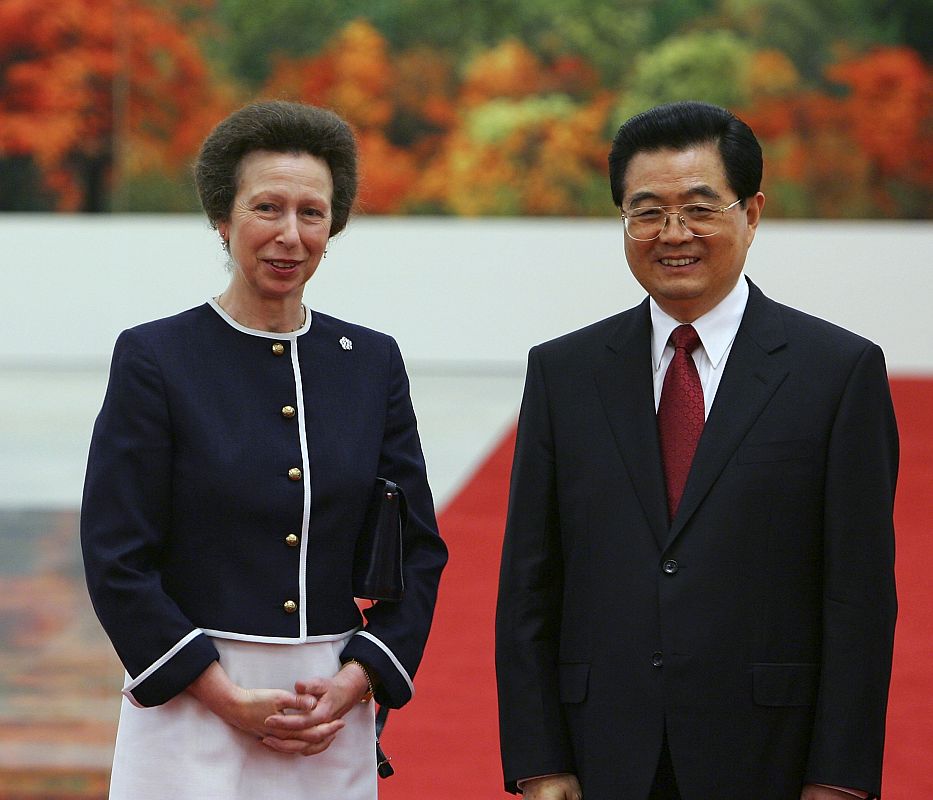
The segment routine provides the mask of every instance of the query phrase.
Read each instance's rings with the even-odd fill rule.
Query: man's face
[[[748,249],[752,243],[764,203],[764,196],[760,192],[748,200],[746,209],[740,203],[722,215],[720,230],[713,236],[696,237],[685,229],[675,215],[671,214],[659,238],[649,241],[635,241],[625,234],[625,254],[633,275],[664,311],[681,322],[692,322],[713,308],[734,288],[742,271]],[[725,206],[736,200],[735,192],[729,187],[723,163],[715,144],[708,143],[681,150],[666,149],[637,153],[629,162],[624,177],[623,212],[646,206],[666,206],[697,202]]]

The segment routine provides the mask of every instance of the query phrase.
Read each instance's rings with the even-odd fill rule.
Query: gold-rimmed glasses
[[[741,198],[725,206],[718,206],[707,203],[689,203],[677,205],[639,207],[621,214],[627,236],[636,241],[649,241],[659,237],[668,223],[670,215],[676,215],[684,230],[696,237],[706,237],[714,235],[721,230],[725,213],[733,208],[741,202]]]

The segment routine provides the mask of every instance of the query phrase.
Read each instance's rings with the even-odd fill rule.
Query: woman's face
[[[218,231],[228,244],[234,271],[232,282],[262,300],[282,300],[301,295],[304,285],[316,270],[329,240],[333,183],[329,167],[324,160],[306,153],[299,154],[264,151],[254,151],[245,155],[239,165],[237,189],[229,218],[217,224]]]

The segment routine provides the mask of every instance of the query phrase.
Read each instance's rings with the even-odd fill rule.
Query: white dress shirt
[[[692,323],[702,343],[691,354],[697,367],[703,391],[706,419],[709,413],[747,304],[749,289],[743,273],[731,292],[715,307]],[[662,310],[652,297],[649,301],[652,327],[651,342],[655,406],[657,411],[665,374],[674,354],[674,348],[668,341],[673,330],[682,324]]]

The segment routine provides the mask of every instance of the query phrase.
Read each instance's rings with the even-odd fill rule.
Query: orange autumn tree
[[[398,209],[416,179],[416,163],[412,153],[391,143],[385,134],[395,112],[392,88],[395,82],[395,71],[385,40],[373,26],[364,20],[350,22],[316,57],[295,59],[279,57],[262,94],[267,96],[288,98],[331,108],[345,118],[355,129],[359,145],[361,175],[359,205],[362,210],[373,213],[388,213]]]
[[[903,47],[877,48],[863,57],[847,59],[829,68],[827,77],[847,88],[847,94],[840,102],[846,128],[868,161],[872,175],[873,195],[876,205],[887,215],[924,216],[932,209],[899,207],[897,196],[912,195],[918,198],[928,194],[933,178],[933,85],[930,70],[916,52]]]
[[[562,57],[547,65],[517,40],[508,40],[478,55],[467,67],[459,98],[461,111],[457,125],[444,142],[443,150],[430,162],[415,192],[420,204],[441,212],[465,215],[502,215],[529,214],[573,216],[604,212],[610,206],[605,181],[606,146],[604,132],[611,103],[610,93],[598,91],[595,73],[582,59]]]
[[[517,39],[510,38],[477,56],[468,67],[461,93],[461,100],[469,108],[483,103],[494,97],[517,99],[536,94],[544,89],[546,81],[544,67],[536,55]]]
[[[190,35],[172,18],[172,4],[162,3],[157,9],[139,0],[58,0],[54,3],[36,3],[29,0],[0,0],[0,159],[28,159],[38,166],[59,210],[102,211],[109,206],[110,179],[116,167],[126,175],[147,170],[176,169],[195,152],[198,143],[229,105],[212,83],[205,62]]]
[[[868,160],[853,140],[847,127],[847,120],[838,100],[812,88],[783,98],[772,97],[758,100],[751,109],[738,111],[758,134],[764,154],[765,168],[762,189],[768,197],[769,215],[779,217],[822,217],[826,218],[871,217],[873,210],[870,196]]]
[[[881,48],[860,56],[847,58],[827,68],[827,78],[845,90],[843,95],[798,87],[788,69],[776,56],[767,62],[762,80],[775,90],[755,92],[755,102],[741,113],[761,138],[766,157],[765,186],[773,211],[781,216],[842,218],[891,217],[925,217],[931,212],[929,187],[933,182],[933,158],[930,71],[916,53],[906,48]],[[784,83],[775,82],[775,75],[784,75]]]
[[[354,126],[360,142],[361,172],[361,210],[372,213],[398,213],[408,211],[467,214],[580,214],[605,205],[604,144],[602,133],[610,103],[608,93],[599,91],[597,72],[580,57],[561,56],[546,65],[524,45],[511,38],[476,55],[459,79],[447,53],[421,46],[394,55],[376,29],[363,19],[349,23],[318,55],[308,58],[278,57],[263,95],[290,98],[334,108]]]

